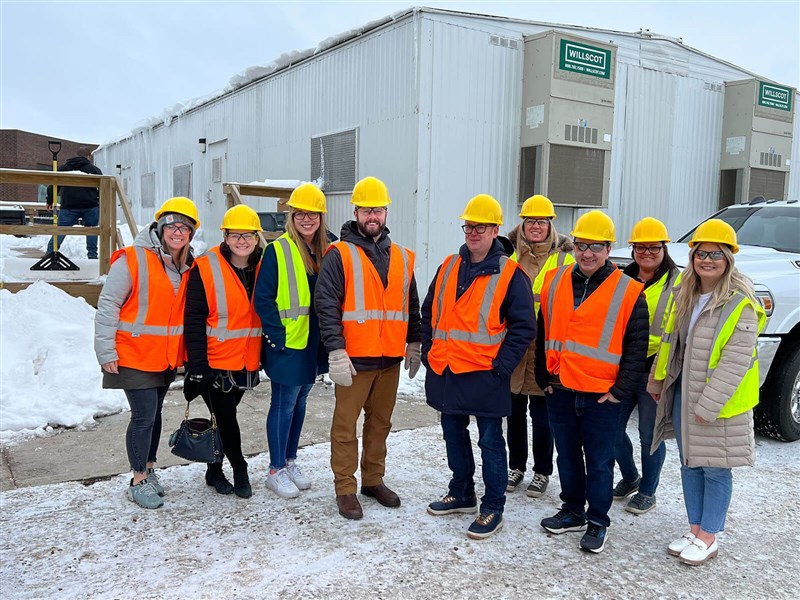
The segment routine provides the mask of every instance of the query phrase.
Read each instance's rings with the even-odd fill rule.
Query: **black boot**
[[[208,463],[205,478],[207,485],[214,487],[217,493],[225,495],[231,494],[234,490],[234,488],[224,475],[221,463]]]
[[[234,483],[233,490],[238,497],[245,498],[250,498],[252,495],[252,490],[247,469],[247,463],[233,467]]]

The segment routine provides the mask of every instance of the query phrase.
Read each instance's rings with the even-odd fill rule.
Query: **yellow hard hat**
[[[164,202],[155,214],[154,220],[158,221],[165,213],[175,213],[183,215],[191,219],[195,222],[195,227],[199,229],[200,223],[197,208],[193,201],[185,197],[173,197]]]
[[[368,176],[357,182],[352,193],[351,203],[358,207],[367,207],[371,208],[378,207],[387,207],[391,202],[387,188],[383,181],[372,176]]]
[[[293,191],[287,204],[296,210],[322,213],[326,213],[326,199],[324,194],[319,187],[311,183],[304,183],[299,186]]]
[[[489,224],[502,225],[502,207],[496,199],[487,194],[479,194],[470,199],[465,208],[463,213],[459,218],[462,220]]]
[[[537,194],[526,199],[521,208],[519,216],[522,218],[547,218],[551,219],[556,217],[553,204],[547,197]]]
[[[608,215],[598,210],[592,210],[578,218],[571,233],[574,238],[581,238],[596,241],[615,242],[615,227],[613,222]]]
[[[719,219],[709,219],[698,226],[695,231],[690,242],[687,243],[691,247],[703,243],[713,243],[724,244],[730,247],[733,254],[738,253],[739,249],[736,233],[732,226],[725,222]]]
[[[629,239],[628,244],[654,242],[671,242],[666,227],[660,220],[650,217],[646,217],[637,222],[632,229],[630,240]]]
[[[243,204],[238,204],[227,210],[223,217],[222,224],[220,227],[221,230],[261,231],[262,229],[259,217],[255,210],[248,206]]]

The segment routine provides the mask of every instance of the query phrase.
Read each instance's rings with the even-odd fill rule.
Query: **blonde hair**
[[[720,243],[720,248],[727,261],[726,268],[722,276],[716,284],[708,305],[712,310],[721,302],[725,300],[734,292],[738,292],[744,295],[754,303],[756,302],[754,290],[751,280],[736,269],[734,257],[729,246]],[[680,290],[675,299],[675,325],[677,330],[682,325],[689,322],[691,315],[701,293],[701,281],[694,268],[694,256],[699,247],[699,243],[690,250],[688,264],[682,274],[682,280],[680,284]]]
[[[300,253],[307,274],[319,273],[319,265],[325,252],[329,245],[326,222],[324,213],[319,213],[319,227],[315,233],[311,245],[311,250],[317,259],[316,263],[312,257],[308,246],[303,238],[295,227],[293,215],[297,212],[309,212],[296,210],[290,206],[286,226],[286,233],[296,244]]]
[[[519,241],[523,241],[530,245],[532,244],[549,243],[550,250],[557,248],[558,244],[558,234],[555,228],[553,219],[548,219],[549,224],[547,237],[541,242],[529,242],[525,236],[525,221],[530,220],[535,220],[539,217],[524,217],[520,229]]]

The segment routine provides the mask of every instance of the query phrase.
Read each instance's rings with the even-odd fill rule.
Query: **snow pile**
[[[15,438],[42,434],[48,425],[73,427],[92,425],[94,417],[116,413],[128,407],[123,391],[103,390],[101,386],[102,376],[93,351],[94,318],[95,310],[81,298],[74,298],[63,291],[44,282],[38,282],[15,294],[0,288],[0,416],[0,441],[5,443]]]

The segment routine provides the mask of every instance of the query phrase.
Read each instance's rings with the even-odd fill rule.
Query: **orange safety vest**
[[[462,261],[459,255],[450,255],[444,261],[437,276],[432,307],[432,345],[428,355],[428,361],[432,370],[441,375],[447,367],[455,374],[490,370],[506,335],[506,322],[500,320],[500,308],[505,298],[511,280],[517,268],[521,268],[516,262],[506,257],[500,258],[500,273],[478,276],[471,283],[469,288],[456,300],[458,273]]]
[[[195,261],[205,288],[209,311],[206,323],[208,364],[213,369],[238,371],[244,369],[251,371],[258,371],[260,363],[261,341],[261,323],[253,305],[253,299],[248,297],[247,291],[229,263],[220,253],[219,247],[214,247]]]
[[[572,282],[573,264],[547,272],[541,295],[541,306],[545,328],[545,344],[547,371],[559,377],[561,384],[570,389],[584,392],[607,393],[616,381],[619,370],[624,334],[635,304],[643,288],[642,284],[614,269],[610,276],[575,309]]]
[[[356,357],[404,357],[408,327],[410,287],[414,270],[415,254],[406,248],[391,244],[387,287],[384,288],[380,275],[362,248],[348,242],[337,242],[328,247],[338,249],[341,256],[345,282],[345,293],[342,317],[343,333],[347,354]]]
[[[119,358],[119,365],[147,372],[159,372],[180,366],[184,363],[185,353],[183,333],[185,300],[188,271],[183,274],[177,295],[158,254],[139,246],[128,246],[115,252],[111,258],[111,264],[125,253],[132,282],[132,292],[120,309],[119,320],[116,335],[116,348]]]

